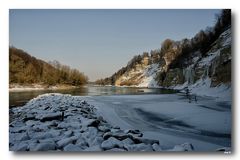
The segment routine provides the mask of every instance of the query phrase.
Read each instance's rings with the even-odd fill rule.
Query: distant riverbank
[[[38,84],[23,84],[25,85],[17,84],[10,84],[9,87],[9,92],[26,91],[43,90],[56,90],[73,89],[78,87],[80,86],[75,86],[62,84],[54,85]]]

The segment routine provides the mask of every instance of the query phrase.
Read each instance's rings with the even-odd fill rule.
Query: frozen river
[[[126,95],[104,96],[90,96],[85,99],[91,104],[98,107],[99,112],[108,122],[121,127],[123,129],[139,129],[144,133],[144,137],[158,139],[163,146],[167,149],[168,147],[186,142],[192,143],[195,149],[199,151],[213,151],[218,148],[225,147],[231,147],[231,102],[222,102],[213,98],[207,97],[197,97],[193,96],[190,101],[185,95],[177,94],[163,94],[159,95]]]
[[[212,151],[222,147],[231,147],[231,130],[232,122],[231,101],[222,101],[219,99],[208,97],[192,96],[190,98],[183,94],[178,93],[173,90],[122,87],[99,87],[89,86],[70,90],[48,90],[32,91],[10,92],[10,106],[20,106],[37,96],[46,93],[55,92],[77,96],[87,100],[87,102],[97,107],[100,114],[111,124],[121,127],[121,129],[139,129],[144,133],[144,137],[149,138],[158,139],[162,145],[167,149],[177,144],[188,142],[193,144],[195,150],[200,151]]]

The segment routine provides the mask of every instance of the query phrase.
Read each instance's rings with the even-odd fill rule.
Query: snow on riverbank
[[[42,90],[47,89],[42,85],[35,84],[31,85],[22,85],[14,84],[10,84],[9,92],[10,90],[10,92],[25,91],[40,90]]]
[[[198,80],[197,82],[191,85],[190,83],[190,86],[187,82],[182,85],[175,86],[170,89],[172,89],[179,90],[183,92],[185,92],[185,89],[188,88],[190,92],[190,94],[193,94],[201,96],[205,96],[214,97],[218,99],[219,100],[223,101],[227,101],[231,102],[232,96],[232,92],[231,85],[227,85],[223,84],[220,85],[215,87],[211,87],[211,80],[208,76],[207,78]]]
[[[45,94],[35,98],[28,102],[25,106],[17,108],[10,109],[11,116],[11,120],[9,127],[9,147],[10,151],[162,151],[161,144],[158,140],[147,139],[142,137],[142,133],[138,130],[122,130],[117,126],[113,126],[106,122],[102,116],[98,115],[95,107],[89,104],[80,97],[60,94]],[[185,144],[175,146],[171,151],[193,151],[193,146],[188,143],[183,143]]]
[[[69,89],[76,88],[76,86],[66,85],[58,85],[50,86],[38,84],[27,85],[11,84],[9,90],[9,92],[18,92],[27,91],[46,90],[56,90]]]

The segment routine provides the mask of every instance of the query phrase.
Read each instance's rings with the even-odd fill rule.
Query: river
[[[37,90],[17,91],[13,91],[9,92],[9,106],[12,107],[21,106],[23,105],[31,99],[36,97],[39,95],[47,93],[56,93],[69,94],[77,96],[95,96],[116,95],[132,95],[153,94],[163,94],[176,93],[176,91],[172,90],[156,88],[146,88],[126,87],[105,86],[100,86],[86,85],[88,86],[84,86],[72,89],[66,89],[52,90],[48,89],[44,90]]]

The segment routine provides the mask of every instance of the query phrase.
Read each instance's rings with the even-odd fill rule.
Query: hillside
[[[36,58],[30,55],[24,51],[20,49],[18,49],[14,47],[10,47],[9,50],[9,81],[10,85],[13,84],[18,84],[22,85],[31,84],[37,84],[54,85],[58,84],[77,85],[81,85],[86,83],[87,81],[87,77],[82,73],[75,69],[71,69],[69,66],[63,65],[56,61],[49,63],[46,62],[42,60]]]
[[[181,89],[188,87],[194,91],[194,88],[212,88],[217,87],[230,88],[231,84],[231,10],[222,10],[221,14],[218,17],[214,26],[206,28],[206,30],[202,30],[191,39],[184,39],[180,41],[176,41],[168,39],[163,42],[160,49],[153,50],[149,53],[145,52],[141,55],[136,56],[130,61],[126,67],[124,67],[110,77],[96,81],[100,84],[104,85],[109,84],[119,86],[153,87],[159,87]]]

